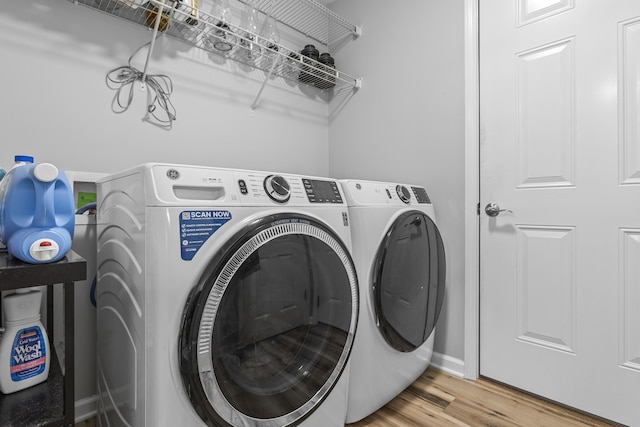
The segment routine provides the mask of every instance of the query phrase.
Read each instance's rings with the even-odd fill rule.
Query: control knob
[[[401,185],[397,185],[396,188],[396,192],[402,202],[408,205],[411,199],[411,194],[409,190],[405,186]]]
[[[288,183],[285,178],[279,175],[268,175],[264,180],[264,188],[268,196],[274,201],[280,203],[284,203],[288,201],[290,197],[290,187]]]

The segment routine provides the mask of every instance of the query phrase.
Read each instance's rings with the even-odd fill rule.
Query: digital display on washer
[[[312,203],[335,203],[342,204],[343,201],[336,181],[329,181],[309,179],[303,178],[303,182],[308,199]]]
[[[424,204],[428,204],[431,203],[425,188],[421,187],[411,187],[412,190],[416,198],[418,203]]]

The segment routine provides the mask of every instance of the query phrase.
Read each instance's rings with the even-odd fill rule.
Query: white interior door
[[[481,241],[480,372],[485,376],[630,426],[640,426],[640,0],[479,0],[480,75],[481,175],[480,237]],[[492,217],[485,212],[485,206],[492,201],[505,210]]]

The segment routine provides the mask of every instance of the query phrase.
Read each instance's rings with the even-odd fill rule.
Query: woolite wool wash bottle
[[[3,301],[3,306],[6,318],[5,330],[0,341],[0,391],[5,394],[12,393],[27,388],[45,381],[48,377],[50,361],[50,354],[48,338],[40,319],[41,290],[27,288],[18,290],[13,294],[6,296]]]

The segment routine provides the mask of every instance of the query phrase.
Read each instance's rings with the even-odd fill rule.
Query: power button
[[[240,179],[239,181],[238,179],[238,183],[241,194],[245,195],[248,194],[248,191],[246,183],[244,180]]]

